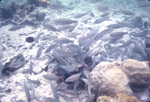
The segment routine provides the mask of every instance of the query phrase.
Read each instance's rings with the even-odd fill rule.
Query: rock
[[[4,68],[2,72],[5,73],[9,72],[13,72],[17,70],[21,67],[27,62],[24,57],[23,54],[19,53],[21,54],[17,54],[19,55],[13,57],[13,58],[8,61],[10,62],[7,62],[4,66]]]
[[[112,62],[102,62],[97,65],[90,74],[89,78],[89,82],[92,87],[93,90],[96,94],[96,98],[99,96],[108,96],[113,97],[117,95],[119,93],[123,93],[123,94],[131,96],[134,95],[138,96],[137,98],[141,100],[147,101],[148,100],[148,96],[138,95],[140,93],[145,93],[145,91],[150,84],[150,71],[149,66],[147,61],[139,61],[131,59],[128,59],[120,63],[116,61]],[[116,102],[122,102],[120,101],[113,101]],[[147,97],[145,98],[143,100],[143,97]],[[148,94],[150,93],[148,92],[147,92]]]
[[[120,93],[119,93],[113,98],[109,96],[100,96],[97,100],[97,102],[141,102],[134,96],[128,96],[124,94]]]
[[[129,95],[133,95],[132,91],[128,85],[129,80],[128,79],[125,73],[121,70],[120,65],[120,63],[115,61],[115,62],[110,63],[108,62],[102,62],[97,65],[90,74],[89,79],[90,84],[93,86],[93,90],[96,92],[96,96],[106,96],[104,95],[113,97],[118,93],[123,93]]]
[[[132,89],[134,92],[140,92],[145,90],[148,86],[149,84],[150,86],[150,71],[149,66],[147,61],[139,61],[130,59],[126,59],[128,60],[123,61],[121,65],[121,68],[123,71],[127,76],[129,80],[129,85]]]

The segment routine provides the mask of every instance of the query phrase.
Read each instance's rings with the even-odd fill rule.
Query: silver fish
[[[43,50],[46,43],[45,41],[43,44],[41,44],[37,52],[36,56],[37,60],[41,55],[42,53],[42,49]]]
[[[104,11],[102,12],[107,11],[109,10],[109,7],[105,5],[101,5],[96,8],[100,11]]]
[[[107,13],[101,14],[101,17],[105,17],[109,15],[109,12],[105,12]]]
[[[122,13],[126,15],[136,15],[134,13],[128,10],[122,10]]]
[[[28,90],[25,80],[24,83],[24,89],[26,97],[28,101],[29,102],[31,102],[31,97],[29,92],[29,88]]]
[[[38,33],[34,40],[37,44],[38,43],[40,36],[44,33],[42,32],[43,33]]]
[[[58,25],[68,25],[73,23],[77,23],[79,21],[69,19],[63,18],[58,19],[54,20],[54,23]]]
[[[120,25],[122,24],[116,23],[118,24],[111,24],[107,26],[109,29],[116,29],[124,26]]]
[[[50,82],[50,83],[54,97],[59,100],[59,97],[55,87],[51,81]]]
[[[110,19],[109,18],[107,15],[106,17],[104,17],[96,19],[94,23],[97,24],[99,24],[105,21],[106,20]]]
[[[77,64],[73,64],[71,65],[66,65],[68,66],[64,65],[60,65],[60,68],[64,70],[69,73],[72,72],[79,70],[77,68]]]
[[[45,53],[47,53],[51,51],[56,45],[57,44],[53,44],[49,46],[45,51]]]
[[[57,28],[49,24],[43,24],[44,27],[49,30],[54,31],[59,31]]]
[[[65,80],[65,82],[73,82],[79,78],[81,74],[82,73],[79,73],[72,75]]]
[[[57,80],[61,78],[62,78],[62,76],[50,75],[43,75],[44,78],[48,80]]]
[[[76,18],[80,18],[86,15],[88,13],[80,13],[78,14],[77,14],[73,17]]]

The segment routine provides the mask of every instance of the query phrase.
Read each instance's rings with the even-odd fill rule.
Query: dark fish
[[[79,78],[81,74],[82,73],[76,73],[78,74],[74,74],[69,77],[64,81],[66,82],[73,82]]]
[[[96,19],[94,23],[97,24],[104,22],[104,21],[109,19],[109,17],[107,16],[105,17],[104,17]]]
[[[86,15],[88,13],[80,13],[78,14],[77,14],[73,17],[76,18],[80,18]]]
[[[54,23],[58,25],[67,25],[79,22],[74,20],[63,18],[61,18],[59,19],[54,20]]]
[[[134,15],[134,13],[128,10],[122,10],[122,13],[126,15]]]
[[[49,30],[54,31],[59,31],[57,28],[49,24],[43,24],[44,27]]]
[[[12,27],[8,30],[11,31],[15,31],[20,29],[24,27],[21,25],[16,25]]]

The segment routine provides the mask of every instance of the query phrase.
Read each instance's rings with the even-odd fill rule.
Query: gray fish
[[[66,7],[60,3],[54,2],[56,3],[51,3],[50,6],[51,9],[56,10],[64,9]]]
[[[38,34],[35,38],[34,40],[37,44],[38,42],[40,37],[43,33],[44,32],[40,33],[38,33]]]
[[[58,29],[61,31],[63,31],[71,28],[73,26],[71,25],[65,25],[67,26],[62,26]]]
[[[57,80],[62,78],[62,76],[50,75],[43,75],[44,78],[48,80]]]
[[[105,17],[109,15],[109,12],[108,12],[101,14],[101,17]]]
[[[42,83],[38,80],[35,80],[27,79],[29,82],[35,85],[40,85]]]
[[[133,43],[133,41],[131,40],[129,40],[125,42],[121,45],[118,47],[126,47]]]
[[[50,82],[50,83],[53,94],[54,97],[59,100],[59,97],[55,87],[51,81]]]
[[[130,36],[139,37],[146,37],[147,33],[148,35],[147,31],[143,31],[141,32],[132,32],[131,31]]]
[[[67,31],[72,32],[78,24],[76,24],[72,26],[72,27]]]
[[[78,21],[69,19],[63,18],[58,19],[54,20],[54,23],[58,25],[67,25],[75,23],[79,22]]]
[[[77,64],[73,64],[71,65],[60,65],[60,68],[64,70],[69,73],[72,72],[79,70],[77,68]]]
[[[46,97],[46,101],[47,100],[46,102],[60,102],[59,100],[51,97]]]
[[[64,102],[73,102],[72,98],[69,97],[65,95],[59,93],[58,95],[60,96],[65,100],[67,100]]]
[[[76,18],[80,18],[86,15],[88,13],[80,13],[78,14],[77,14],[73,17]]]
[[[31,102],[31,97],[29,92],[29,88],[28,90],[25,80],[24,83],[24,89],[26,97],[28,101],[29,102]]]
[[[58,53],[56,54],[60,57],[69,57],[73,55],[74,54],[70,51],[66,49],[56,49],[52,51],[54,52],[52,53]]]
[[[20,25],[16,25],[14,26],[10,28],[9,27],[9,31],[15,31],[20,29],[24,27],[25,26]]]
[[[65,89],[67,90],[59,90],[57,91],[61,92],[65,94],[68,94],[74,96],[76,95],[76,92],[73,90],[69,90]]]
[[[53,53],[54,57],[61,63],[59,64],[65,65],[69,65],[69,63],[63,58],[58,55],[59,54]]]
[[[32,85],[31,94],[31,101],[33,101],[35,97],[35,92],[34,85]]]
[[[45,51],[45,53],[47,53],[51,51],[56,45],[57,44],[53,44],[49,46]]]
[[[122,10],[122,13],[126,15],[134,15],[134,13],[128,10]]]
[[[85,69],[84,68],[83,72],[86,77],[89,78],[90,71]]]
[[[138,43],[135,39],[134,41],[135,47],[137,52],[141,53],[145,58],[147,55],[145,51],[144,46],[140,43]]]
[[[119,24],[111,24],[107,26],[109,29],[115,29],[123,27],[123,25],[122,25],[118,23]]]
[[[69,77],[64,81],[66,82],[73,82],[79,78],[81,74],[82,73],[76,73],[78,74],[74,74]]]
[[[105,5],[101,5],[96,8],[100,11],[103,11],[104,12],[109,10],[109,7]]]
[[[37,60],[41,55],[42,53],[42,49],[43,50],[46,43],[47,42],[45,42],[41,44],[37,52],[36,56]]]
[[[68,86],[65,82],[61,82],[63,83],[57,85],[56,88],[57,91],[62,90],[66,90]]]
[[[29,70],[30,76],[33,72],[34,74],[33,69],[33,65],[32,60],[32,56],[30,56],[29,66]]]
[[[110,35],[110,37],[114,38],[112,39],[117,39],[122,38],[124,34],[127,34],[129,32],[112,32]]]
[[[0,79],[2,79],[3,75],[2,76],[2,71],[4,68],[3,64],[0,62]]]
[[[104,17],[96,19],[94,23],[97,24],[104,22],[104,21],[109,19],[109,17],[107,16],[105,17]]]
[[[44,27],[49,30],[54,31],[59,31],[57,28],[49,24],[45,24],[47,23],[43,24]]]
[[[54,41],[56,41],[56,43],[62,43],[60,44],[64,43],[68,43],[73,42],[73,41],[67,38],[62,37],[64,38],[58,38]]]
[[[104,29],[104,30],[97,34],[94,39],[97,40],[101,38],[106,34],[112,32],[112,30],[110,29]]]
[[[78,45],[72,44],[74,43],[69,43],[67,46],[71,51],[75,53],[80,52],[82,52],[82,48]]]

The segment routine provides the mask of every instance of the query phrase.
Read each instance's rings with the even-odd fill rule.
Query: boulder
[[[139,61],[131,59],[127,59],[126,61],[120,62],[115,61],[113,62],[100,62],[91,72],[89,78],[89,82],[92,87],[93,92],[96,93],[96,98],[100,96],[110,96],[106,98],[111,99],[110,97],[114,97],[119,93],[121,93],[128,96],[133,96],[138,93],[143,93],[147,88],[150,84],[150,71],[149,66],[147,61]],[[137,98],[141,100],[143,96],[140,96]],[[147,100],[149,98],[144,98],[144,100]],[[122,102],[120,101],[113,101],[116,102]]]
[[[90,74],[89,79],[89,81],[93,88],[93,92],[94,90],[96,94],[96,98],[98,96],[109,96],[113,97],[118,93],[123,93],[129,95],[133,95],[132,91],[128,85],[129,81],[129,80],[126,75],[121,69],[120,67],[120,63],[115,61],[116,62],[102,62],[97,65]]]
[[[123,61],[121,65],[121,68],[128,78],[129,80],[129,85],[134,92],[141,92],[145,90],[148,86],[149,84],[150,86],[150,71],[149,66],[147,61],[139,61],[131,59],[126,59],[128,60]]]
[[[141,102],[134,96],[130,96],[120,93],[118,93],[114,98],[109,96],[102,96],[98,97],[97,102]]]

